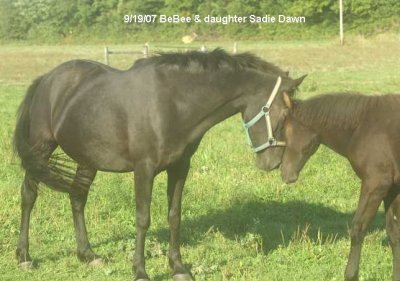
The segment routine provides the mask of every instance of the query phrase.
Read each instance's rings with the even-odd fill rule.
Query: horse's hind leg
[[[385,209],[386,217],[386,229],[392,251],[393,257],[393,273],[392,277],[394,281],[400,281],[400,194],[400,186],[393,186],[388,195],[384,200]]]
[[[28,174],[25,174],[25,178],[23,183],[21,187],[21,217],[20,234],[16,252],[18,262],[21,267],[28,268],[32,267],[33,263],[31,258],[29,254],[29,232],[30,216],[31,212],[36,200],[37,196],[37,192],[38,182],[30,178]]]
[[[354,216],[350,232],[351,240],[351,247],[345,274],[345,281],[357,281],[358,279],[360,257],[362,244],[368,225],[375,215],[381,202],[387,195],[391,185],[384,180],[379,181],[378,179],[367,181],[363,181],[361,191],[360,198],[355,216]]]
[[[21,218],[20,233],[16,253],[18,262],[21,267],[26,268],[31,268],[33,264],[32,260],[29,254],[29,234],[30,216],[36,200],[39,181],[35,179],[26,171],[24,181],[21,187]],[[57,144],[51,140],[42,141],[43,144],[40,151],[43,159],[48,159],[53,152],[56,148]],[[37,140],[41,138],[32,138],[32,140]]]
[[[73,217],[75,232],[77,244],[77,253],[78,257],[81,261],[88,262],[94,265],[101,263],[101,260],[92,250],[87,236],[87,232],[84,215],[84,210],[87,200],[89,190],[92,183],[95,177],[97,171],[83,166],[82,165],[78,165],[77,171],[75,176],[69,196],[70,196],[70,199]]]

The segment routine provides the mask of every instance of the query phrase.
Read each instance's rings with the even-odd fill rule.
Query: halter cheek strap
[[[254,152],[258,152],[271,147],[282,146],[286,146],[285,142],[277,141],[273,134],[272,124],[270,116],[270,109],[273,102],[279,90],[282,80],[280,76],[279,76],[276,83],[274,88],[267,102],[261,109],[259,113],[255,116],[248,122],[243,124],[246,134],[248,142],[252,147]],[[249,129],[257,123],[262,117],[265,117],[267,127],[267,131],[268,141],[258,146],[254,146],[252,142],[250,134]]]

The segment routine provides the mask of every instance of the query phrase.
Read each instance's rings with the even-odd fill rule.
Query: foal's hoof
[[[104,265],[104,262],[102,258],[97,258],[95,259],[89,263],[90,266],[95,267],[100,267]]]
[[[177,274],[173,276],[173,281],[193,281],[193,278],[189,275],[191,274],[184,273],[182,274]]]
[[[27,270],[33,269],[34,267],[34,265],[32,261],[27,261],[19,263],[19,267],[22,269]]]

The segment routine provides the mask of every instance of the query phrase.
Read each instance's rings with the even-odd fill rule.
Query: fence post
[[[105,64],[108,65],[109,64],[108,55],[109,53],[107,45],[104,49],[105,60]]]
[[[237,42],[234,42],[233,49],[233,54],[236,54],[238,50],[237,47]]]
[[[339,19],[340,23],[339,21],[340,29],[340,44],[343,45],[344,45],[344,41],[343,26],[343,1],[341,0],[339,0]]]
[[[150,44],[146,43],[145,42],[143,52],[144,58],[148,58],[149,54],[149,45]]]

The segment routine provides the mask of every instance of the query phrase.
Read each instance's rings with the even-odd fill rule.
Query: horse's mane
[[[357,93],[329,93],[316,96],[306,100],[294,100],[294,107],[293,114],[300,122],[307,126],[314,126],[330,128],[355,129],[367,114],[374,114],[374,109],[382,106],[382,110],[392,108],[400,105],[400,95],[390,94],[392,95],[374,96],[369,96]]]
[[[137,60],[131,68],[136,68],[148,65],[150,65],[177,67],[180,69],[184,69],[200,71],[215,71],[228,68],[235,71],[238,71],[246,69],[253,69],[267,73],[268,73],[287,77],[288,73],[271,63],[267,62],[255,55],[247,52],[243,53],[231,55],[219,47],[209,52],[192,51],[184,53],[177,52],[165,53],[159,53],[149,58]]]

